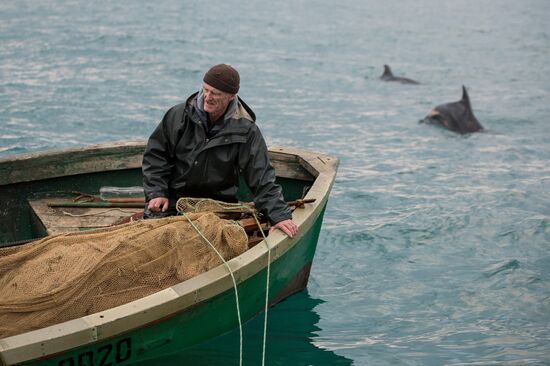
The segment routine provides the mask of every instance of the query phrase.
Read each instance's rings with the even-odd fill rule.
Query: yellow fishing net
[[[188,279],[222,264],[221,259],[197,232],[193,225],[209,240],[226,261],[247,250],[248,238],[243,228],[234,221],[222,219],[212,211],[224,211],[223,204],[207,203],[213,207],[206,209],[197,206],[198,200],[187,202],[178,203],[178,207],[185,215],[152,220],[139,221],[104,229],[50,236],[21,246],[0,248],[0,338],[22,333],[101,311],[141,298]],[[230,210],[240,210],[233,206]]]

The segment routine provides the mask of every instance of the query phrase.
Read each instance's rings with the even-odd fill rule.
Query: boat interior
[[[9,191],[7,193],[4,207],[0,208],[0,247],[21,244],[50,235],[109,227],[115,225],[125,223],[142,218],[144,205],[143,198],[132,198],[123,202],[107,202],[99,200],[99,191],[102,186],[134,186],[141,183],[141,173],[137,168],[125,171],[112,172],[107,177],[105,173],[84,174],[80,176],[65,177],[62,183],[58,177],[48,181],[24,183],[20,190],[15,187],[11,200],[17,199],[10,206]],[[278,182],[283,188],[286,201],[293,202],[291,208],[295,209],[304,204],[302,199],[315,178],[304,176],[300,179],[278,178]],[[250,236],[249,245],[252,246],[262,240],[262,234],[259,230],[254,219],[241,221]],[[242,183],[239,195],[241,202],[252,201],[252,194]],[[19,197],[17,192],[32,192],[24,197]],[[261,227],[264,232],[269,226],[264,222]]]

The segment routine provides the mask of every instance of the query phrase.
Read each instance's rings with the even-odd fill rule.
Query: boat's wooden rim
[[[144,298],[105,311],[37,330],[14,336],[0,339],[0,359],[8,365],[50,356],[80,346],[109,338],[173,315],[231,289],[233,285],[230,275],[225,267],[222,265],[210,271]],[[89,173],[94,171],[126,169],[140,166],[144,142],[126,142],[101,145],[95,145],[88,148],[31,154],[11,159],[0,159],[0,185],[73,174]],[[305,198],[316,198],[315,202],[294,211],[293,219],[298,225],[302,234],[308,231],[315,222],[325,205],[335,179],[338,162],[337,158],[323,154],[292,148],[273,147],[269,149],[272,160],[282,162],[287,161],[297,163],[307,170],[315,179]],[[241,255],[228,262],[239,284],[265,268],[269,247],[271,251],[271,261],[275,261],[293,246],[301,239],[301,235],[291,239],[278,230],[268,238]],[[46,161],[58,161],[61,157],[70,164],[62,164],[67,168],[57,171],[41,168]],[[33,167],[33,179],[26,179],[20,170],[29,172],[29,167]],[[292,176],[293,172],[281,172],[282,165],[274,163],[278,174]],[[11,172],[7,179],[3,172]],[[94,155],[99,158],[99,166]]]
[[[0,186],[80,174],[117,170],[121,170],[141,167],[143,153],[146,146],[146,140],[134,140],[136,141],[112,142],[114,143],[92,145],[82,148],[71,148],[0,157]],[[271,158],[275,163],[279,160],[289,163],[301,164],[312,176],[303,173],[292,169],[286,172],[280,172],[283,176],[297,179],[308,180],[316,176],[315,170],[307,163],[307,159],[300,159],[300,157],[308,152],[301,150],[275,147],[269,149]]]

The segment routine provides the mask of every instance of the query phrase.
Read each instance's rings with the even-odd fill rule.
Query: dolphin
[[[396,81],[405,84],[420,84],[419,82],[408,78],[402,77],[394,76],[389,65],[384,65],[384,71],[382,75],[380,77],[381,80],[386,81]]]
[[[461,101],[447,103],[439,105],[432,109],[421,122],[438,125],[447,128],[452,131],[463,134],[484,130],[482,126],[474,115],[471,106],[470,100],[466,88],[462,86],[463,93]]]

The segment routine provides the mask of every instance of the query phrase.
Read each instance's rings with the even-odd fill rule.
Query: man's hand
[[[298,232],[298,228],[296,224],[290,219],[289,219],[279,222],[270,228],[269,233],[270,234],[277,229],[279,229],[286,233],[290,238],[294,237]]]
[[[169,205],[169,201],[168,198],[162,197],[158,197],[150,200],[148,204],[148,209],[152,211],[153,212],[158,212],[162,211],[163,212],[167,211]]]

